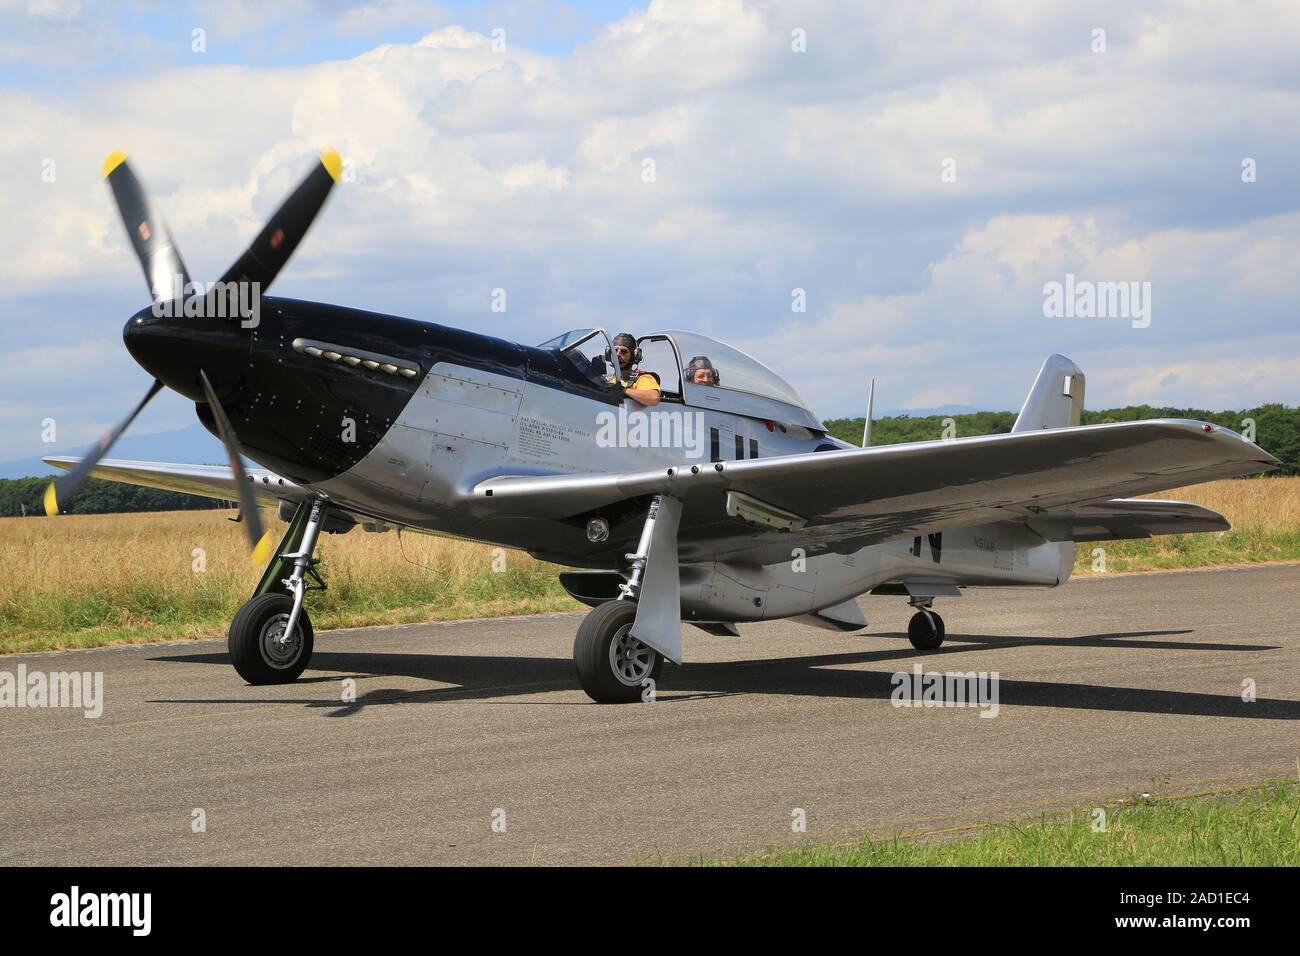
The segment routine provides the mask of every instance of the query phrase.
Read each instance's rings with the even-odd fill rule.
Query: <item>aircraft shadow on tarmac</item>
[[[919,662],[926,672],[950,670],[966,673],[980,668],[967,660],[946,669],[942,659],[949,654],[1033,646],[1094,647],[1247,652],[1279,649],[1274,645],[1209,643],[1144,639],[1191,633],[1187,629],[1096,634],[1070,638],[949,634],[950,643],[936,651],[922,653],[906,648],[795,657],[664,666],[656,702],[668,703],[735,694],[773,694],[889,700],[896,685],[891,671],[861,670],[854,666],[895,660],[908,673]],[[253,703],[288,704],[326,709],[330,716],[350,716],[369,706],[503,698],[576,689],[577,681],[570,658],[316,651],[307,674],[285,690],[324,684],[332,689],[321,696],[258,697],[258,689],[244,685],[245,696],[157,701],[161,703]],[[999,705],[1262,719],[1300,719],[1300,701],[1260,698],[1247,704],[1236,692],[1224,695],[1101,685],[999,679]],[[334,688],[345,678],[403,677],[434,681],[450,686],[420,690],[391,688],[366,691],[355,702],[341,703]],[[226,654],[184,653],[155,657],[155,661],[230,666]],[[584,699],[580,702],[547,702],[573,706],[596,705]],[[901,633],[885,633],[870,636],[905,638]],[[229,673],[230,684],[240,687],[237,675]]]

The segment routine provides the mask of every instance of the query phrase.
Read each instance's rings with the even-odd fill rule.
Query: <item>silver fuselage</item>
[[[602,550],[591,545],[580,528],[550,519],[497,515],[470,491],[479,482],[496,476],[635,472],[705,462],[719,452],[722,459],[799,455],[848,446],[804,426],[709,407],[714,396],[698,389],[688,390],[687,403],[667,401],[644,410],[627,399],[622,410],[573,393],[477,369],[440,362],[428,372],[407,405],[372,451],[348,471],[314,486],[342,506],[411,527],[525,550],[540,558],[575,567],[617,570],[639,524],[629,520]],[[905,585],[922,594],[927,586],[1054,586],[1069,577],[1075,546],[1050,543],[1017,522],[950,529],[938,535],[888,541],[847,552],[774,554],[769,546],[757,561],[734,544],[737,520],[720,517],[718,526],[683,528],[680,544],[683,615],[690,620],[747,621],[790,617],[827,608],[871,590]]]

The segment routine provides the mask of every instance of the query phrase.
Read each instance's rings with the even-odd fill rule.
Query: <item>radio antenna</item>
[[[875,380],[873,377],[870,381],[868,400],[864,424],[864,428],[862,442],[862,447],[869,447],[871,439],[871,431],[874,401],[875,384]]]

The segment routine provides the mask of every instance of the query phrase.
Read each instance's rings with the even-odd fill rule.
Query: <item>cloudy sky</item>
[[[70,0],[0,0],[0,461],[43,453],[41,420],[55,418],[60,448],[95,438],[142,396],[149,379],[121,347],[120,328],[148,295],[99,172],[105,155],[122,148],[158,199],[194,276],[216,279],[324,147],[337,146],[356,178],[341,185],[273,291],[436,321],[534,343],[574,326],[700,330],[747,349],[791,380],[823,417],[862,413],[867,377],[878,378],[878,407],[1018,407],[1044,355],[1059,350],[1084,366],[1090,407],[1144,402],[1217,408],[1300,401],[1300,4],[1280,3],[780,2],[729,0],[443,2],[314,0],[100,4]],[[1150,282],[1150,319],[1044,316],[1044,286],[1069,274],[1090,282]],[[171,394],[156,401],[135,431],[158,431],[193,423],[193,408]],[[507,312],[491,311],[495,288],[507,290]]]

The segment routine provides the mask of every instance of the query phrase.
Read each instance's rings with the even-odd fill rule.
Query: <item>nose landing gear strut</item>
[[[314,630],[304,605],[305,592],[327,588],[315,569],[320,560],[312,556],[327,510],[326,504],[317,498],[300,504],[253,597],[237,613],[231,623],[228,646],[231,662],[240,676],[253,685],[288,683],[300,676],[310,661],[314,643]]]

